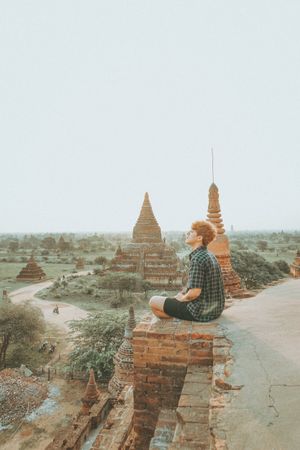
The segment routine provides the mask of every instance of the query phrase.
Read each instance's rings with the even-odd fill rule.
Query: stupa
[[[124,338],[122,343],[117,352],[114,358],[114,362],[115,368],[113,376],[109,382],[108,391],[113,395],[117,396],[121,392],[125,385],[133,384],[134,373],[133,354],[132,340],[133,336],[133,329],[135,328],[136,324],[133,307],[131,306],[129,310],[129,314],[128,321],[125,328]]]
[[[37,281],[42,280],[46,278],[46,274],[45,274],[40,266],[38,266],[33,255],[32,254],[30,258],[28,261],[27,265],[21,270],[19,274],[16,278],[19,281]]]
[[[291,264],[290,269],[291,275],[296,278],[299,278],[300,276],[300,250],[298,250],[296,256],[296,257],[293,263]]]
[[[122,248],[119,245],[111,264],[110,270],[115,271],[139,273],[145,281],[149,281],[154,288],[173,289],[182,286],[182,282],[183,272],[180,267],[180,261],[176,254],[175,250],[166,244],[161,235],[161,230],[153,212],[148,193],[146,191],[140,213],[137,221],[134,227],[131,242]]]
[[[88,382],[83,398],[81,399],[82,403],[81,413],[84,415],[88,415],[90,409],[93,405],[98,399],[100,393],[97,387],[95,380],[94,373],[93,369],[90,369],[89,381]]]
[[[85,263],[84,258],[81,258],[79,257],[76,262],[76,266],[75,266],[77,270],[83,270],[85,265]]]
[[[225,292],[232,295],[240,293],[240,279],[236,272],[233,269],[231,263],[230,250],[228,237],[226,236],[222,218],[219,200],[219,193],[218,188],[213,181],[209,189],[209,200],[207,220],[214,224],[217,230],[217,238],[208,245],[208,250],[215,254],[221,266],[224,282]]]

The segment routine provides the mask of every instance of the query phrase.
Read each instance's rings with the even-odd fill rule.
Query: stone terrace
[[[88,415],[79,414],[68,429],[61,430],[47,449],[55,449],[64,448],[70,450],[78,450],[94,428],[100,426],[99,433],[91,448],[105,450],[224,450],[226,446],[223,429],[219,429],[219,415],[231,399],[233,390],[240,389],[229,384],[226,377],[231,373],[232,360],[230,354],[231,342],[224,337],[222,328],[218,321],[207,323],[188,322],[175,319],[169,320],[149,319],[137,324],[133,332],[134,381],[126,386],[118,397],[101,394],[97,402],[91,407]]]
[[[217,321],[209,323],[199,323],[174,320],[157,320],[141,322],[135,329],[133,340],[135,376],[134,385],[134,416],[135,448],[140,450],[149,448],[153,450],[164,449],[198,449],[221,448],[222,443],[216,430],[216,411],[224,406],[221,393],[225,388],[230,389],[226,384],[226,364],[229,358],[230,343],[225,339]],[[216,370],[213,369],[214,359],[216,363]]]

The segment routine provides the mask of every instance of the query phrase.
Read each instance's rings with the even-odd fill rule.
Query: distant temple
[[[229,243],[228,237],[225,235],[225,231],[222,219],[219,201],[219,195],[218,188],[215,183],[212,183],[209,189],[209,202],[207,220],[214,224],[217,229],[217,238],[208,245],[208,249],[215,254],[220,264],[222,271],[224,282],[225,292],[232,294],[237,294],[240,290],[240,279],[236,272],[233,269],[231,263]]]
[[[300,276],[300,250],[298,250],[296,256],[296,257],[293,263],[291,264],[290,269],[291,275],[296,278],[299,278]]]
[[[46,278],[46,274],[43,271],[41,267],[37,264],[33,255],[32,255],[28,261],[26,267],[24,267],[16,278],[19,281],[37,281],[42,280]]]
[[[173,289],[182,286],[183,271],[180,268],[180,261],[176,254],[175,250],[168,246],[162,238],[161,234],[161,230],[154,215],[150,202],[148,193],[146,193],[138,219],[133,229],[133,233],[131,242],[122,248],[119,245],[111,265],[111,270],[115,271],[139,273],[145,281],[150,282],[154,288]]]
[[[85,263],[84,258],[79,257],[76,262],[76,266],[75,266],[77,270],[83,270],[85,265]]]

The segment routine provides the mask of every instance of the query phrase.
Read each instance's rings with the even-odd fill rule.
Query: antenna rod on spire
[[[213,148],[211,148],[212,162],[212,172],[213,184],[214,182],[214,161]]]

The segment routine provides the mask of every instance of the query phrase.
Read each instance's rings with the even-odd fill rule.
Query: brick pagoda
[[[83,270],[85,265],[85,263],[84,258],[79,257],[76,262],[76,266],[75,266],[77,270]]]
[[[134,369],[133,360],[133,349],[132,345],[133,331],[136,325],[133,306],[130,306],[129,313],[128,321],[125,328],[124,338],[122,343],[119,349],[114,358],[115,369],[114,374],[109,383],[108,390],[110,393],[116,396],[120,393],[125,386],[129,384],[133,384]]]
[[[111,268],[114,271],[139,273],[145,281],[150,282],[154,288],[172,289],[177,288],[182,286],[182,281],[183,273],[180,267],[180,261],[174,250],[166,244],[161,235],[161,230],[154,215],[149,198],[146,192],[140,214],[134,228],[131,242],[122,248],[119,246],[112,261]]]
[[[300,250],[298,250],[297,253],[296,257],[293,263],[291,264],[290,269],[291,275],[296,278],[299,278],[300,276]]]
[[[17,276],[16,279],[19,281],[37,281],[42,280],[46,278],[46,274],[43,271],[41,267],[37,264],[33,255],[31,255],[30,259],[29,259],[27,264],[20,272]]]
[[[222,218],[219,200],[219,193],[218,188],[215,183],[212,183],[209,189],[209,200],[207,220],[214,224],[217,229],[217,238],[208,245],[208,250],[215,254],[220,264],[222,271],[224,282],[225,291],[230,294],[236,294],[240,293],[240,279],[236,272],[233,269],[231,263],[230,250],[228,237],[226,236]]]
[[[91,407],[93,406],[98,399],[100,393],[97,387],[95,380],[94,373],[93,369],[90,369],[89,381],[88,382],[84,395],[82,399],[82,406],[81,413],[84,415],[88,415]]]

